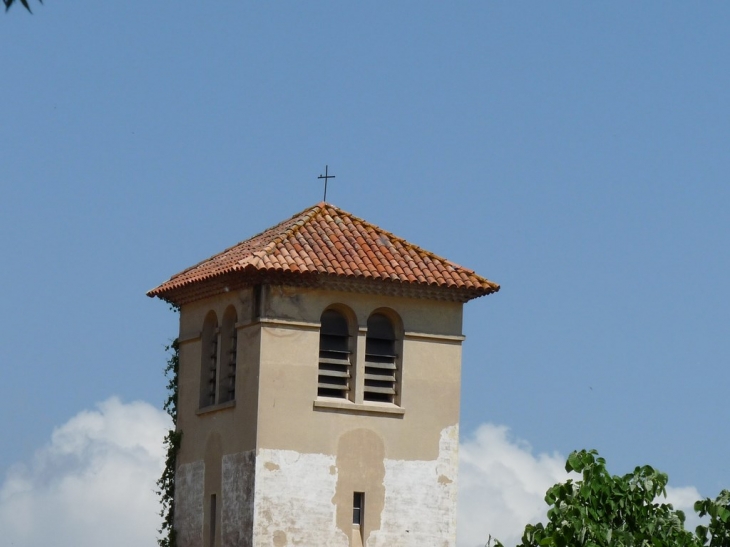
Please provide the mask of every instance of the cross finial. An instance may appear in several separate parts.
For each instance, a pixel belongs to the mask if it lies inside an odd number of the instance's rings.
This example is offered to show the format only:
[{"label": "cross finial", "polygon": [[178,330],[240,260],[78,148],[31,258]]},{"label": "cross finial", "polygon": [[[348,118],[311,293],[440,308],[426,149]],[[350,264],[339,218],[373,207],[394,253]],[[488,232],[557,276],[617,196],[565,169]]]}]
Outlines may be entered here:
[{"label": "cross finial", "polygon": [[324,191],[324,197],[323,201],[326,202],[327,187],[327,183],[329,178],[337,178],[334,176],[328,175],[328,165],[326,165],[325,174],[326,175],[319,175],[318,179],[323,179],[325,180]]}]

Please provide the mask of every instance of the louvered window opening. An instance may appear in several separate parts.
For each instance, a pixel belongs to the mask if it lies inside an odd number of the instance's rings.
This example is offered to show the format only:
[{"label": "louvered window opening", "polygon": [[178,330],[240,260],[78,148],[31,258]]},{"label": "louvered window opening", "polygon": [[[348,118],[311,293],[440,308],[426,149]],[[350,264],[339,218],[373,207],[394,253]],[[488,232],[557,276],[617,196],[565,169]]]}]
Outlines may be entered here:
[{"label": "louvered window opening", "polygon": [[216,329],[214,334],[211,338],[209,345],[209,366],[208,384],[207,395],[207,404],[211,405],[215,404],[216,393],[217,371],[218,336],[218,329]]},{"label": "louvered window opening", "polygon": [[346,319],[339,313],[333,310],[328,310],[323,313],[321,320],[319,355],[318,385],[317,396],[347,399],[352,388],[350,340]]},{"label": "louvered window opening", "polygon": [[237,331],[234,327],[230,337],[230,345],[228,365],[228,379],[227,400],[231,401],[235,399],[235,384],[236,374],[237,352]]},{"label": "louvered window opening", "polygon": [[397,392],[397,357],[395,347],[395,334],[390,320],[382,314],[374,314],[368,321],[368,331],[366,341],[366,347],[363,397],[365,401],[373,401],[394,403]]}]

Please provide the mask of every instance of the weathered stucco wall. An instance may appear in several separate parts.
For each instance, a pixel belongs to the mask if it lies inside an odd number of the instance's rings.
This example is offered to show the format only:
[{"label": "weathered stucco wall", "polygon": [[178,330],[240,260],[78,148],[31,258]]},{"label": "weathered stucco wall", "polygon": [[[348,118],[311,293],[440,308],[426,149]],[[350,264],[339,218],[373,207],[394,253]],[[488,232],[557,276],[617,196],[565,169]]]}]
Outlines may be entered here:
[{"label": "weathered stucco wall", "polygon": [[253,547],[252,537],[254,514],[254,507],[255,471],[256,463],[255,450],[223,456],[222,467],[222,497],[221,520],[221,547]]},{"label": "weathered stucco wall", "polygon": [[[256,464],[256,499],[254,521],[254,545],[260,547],[313,546],[354,547],[352,517],[352,495],[354,491],[365,491],[365,528],[362,532],[363,543],[369,547],[454,547],[456,531],[456,485],[458,438],[458,427],[451,427],[442,432],[438,459],[430,461],[380,460],[380,465],[373,468],[362,465],[371,454],[350,451],[357,443],[348,446],[350,440],[342,443],[343,452],[335,456],[320,454],[305,454],[284,450],[260,450]],[[354,431],[354,437],[370,437],[372,432]],[[376,442],[370,452],[382,451],[382,446]]]},{"label": "weathered stucco wall", "polygon": [[456,515],[458,452],[458,427],[454,426],[444,430],[441,436],[439,456],[436,461],[419,461],[385,460],[385,501],[381,529],[373,531],[367,543],[367,547],[392,547],[396,546],[411,547],[454,547],[456,542]]},{"label": "weathered stucco wall", "polygon": [[179,547],[198,547],[202,546],[204,513],[203,508],[205,470],[203,460],[191,463],[180,465],[176,471],[175,513],[175,527],[177,531],[177,541]]},{"label": "weathered stucco wall", "polygon": [[332,502],[335,491],[337,479],[334,456],[319,454],[303,454],[293,451],[264,449],[259,451],[256,467],[256,499],[254,521],[254,546],[283,547],[293,545],[316,545],[338,547],[348,547],[349,543],[345,534],[335,527],[335,507]]}]

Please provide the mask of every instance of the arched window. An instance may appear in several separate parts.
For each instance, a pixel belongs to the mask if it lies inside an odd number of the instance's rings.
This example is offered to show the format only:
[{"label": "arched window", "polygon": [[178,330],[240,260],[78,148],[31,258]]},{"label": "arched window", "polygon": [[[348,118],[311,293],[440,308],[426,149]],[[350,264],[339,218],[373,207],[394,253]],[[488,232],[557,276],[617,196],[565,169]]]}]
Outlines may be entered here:
[{"label": "arched window", "polygon": [[218,324],[216,315],[213,311],[209,312],[204,321],[201,337],[201,364],[200,387],[200,406],[201,408],[215,404],[216,400],[217,367],[218,359]]},{"label": "arched window", "polygon": [[348,399],[352,388],[351,381],[351,357],[349,329],[347,319],[339,312],[331,309],[324,311],[321,317],[320,341],[319,348],[318,396]]},{"label": "arched window", "polygon": [[237,361],[237,331],[236,327],[237,319],[237,314],[234,306],[229,306],[226,310],[223,317],[221,332],[221,351],[218,392],[218,402],[221,403],[234,400],[235,396],[236,369]]},{"label": "arched window", "polygon": [[367,323],[367,329],[365,357],[364,386],[363,397],[365,401],[395,402],[397,393],[397,363],[395,330],[391,321],[387,316],[381,313],[375,313],[370,316]]}]

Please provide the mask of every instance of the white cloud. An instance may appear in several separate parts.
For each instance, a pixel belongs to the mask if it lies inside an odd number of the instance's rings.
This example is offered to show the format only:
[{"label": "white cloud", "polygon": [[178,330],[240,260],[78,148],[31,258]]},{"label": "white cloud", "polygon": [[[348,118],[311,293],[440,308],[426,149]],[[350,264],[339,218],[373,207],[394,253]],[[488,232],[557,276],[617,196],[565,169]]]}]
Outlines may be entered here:
[{"label": "white cloud", "polygon": [[154,492],[156,481],[162,470],[164,459],[163,437],[171,422],[166,414],[144,402],[122,403],[115,397],[98,404],[96,410],[82,412],[54,431],[50,443],[37,452],[32,462],[13,466],[0,489],[0,525],[4,545],[30,547],[42,546],[67,547],[129,546],[154,547],[160,522],[158,498]]},{"label": "white cloud", "polygon": [[533,455],[531,448],[526,442],[510,438],[507,427],[488,424],[483,424],[470,437],[463,440],[460,447],[458,526],[458,547],[483,547],[490,535],[499,539],[506,545],[516,545],[519,541],[525,524],[544,520],[547,508],[543,498],[548,488],[558,482],[563,481],[569,476],[564,469],[565,457],[556,453]]},{"label": "white cloud", "polygon": [[[0,528],[4,545],[23,547],[97,547],[101,545],[112,547],[155,547],[160,518],[155,483],[162,470],[164,459],[163,437],[170,425],[168,415],[145,402],[122,403],[116,398],[109,398],[92,411],[83,411],[54,431],[50,443],[37,452],[32,462],[13,466],[0,486]],[[460,444],[458,546],[463,547],[483,547],[490,534],[508,546],[517,544],[525,524],[544,520],[547,507],[543,500],[545,490],[568,477],[564,469],[565,457],[557,453],[534,455],[526,442],[511,438],[507,427],[485,423]],[[690,530],[698,523],[691,506],[700,496],[694,487],[676,488],[668,487],[668,501],[686,512]]]},{"label": "white cloud", "polygon": [[674,509],[682,510],[685,514],[686,518],[685,527],[687,530],[694,531],[697,525],[701,523],[707,524],[708,518],[700,519],[697,513],[694,512],[694,502],[703,498],[698,490],[693,486],[685,487],[675,487],[667,486],[667,495],[666,499],[659,498],[658,503],[669,503],[673,505]]}]

